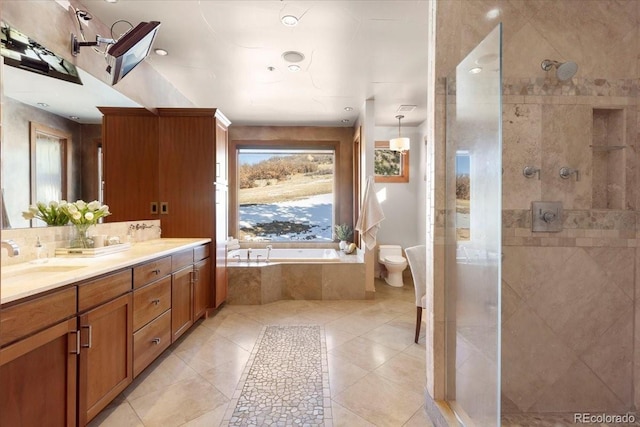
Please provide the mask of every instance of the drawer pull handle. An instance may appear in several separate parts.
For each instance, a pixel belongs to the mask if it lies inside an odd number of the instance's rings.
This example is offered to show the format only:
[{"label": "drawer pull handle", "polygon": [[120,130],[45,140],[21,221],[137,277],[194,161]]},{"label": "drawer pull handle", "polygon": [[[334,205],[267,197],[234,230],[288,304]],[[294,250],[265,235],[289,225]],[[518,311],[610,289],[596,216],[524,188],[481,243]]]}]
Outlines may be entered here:
[{"label": "drawer pull handle", "polygon": [[161,338],[154,338],[153,340],[152,338],[152,342],[155,346],[156,345],[160,344],[161,340]]},{"label": "drawer pull handle", "polygon": [[81,329],[84,328],[88,329],[88,343],[86,344],[82,344],[81,347],[84,348],[91,348],[92,346],[92,327],[91,325],[87,325],[85,326],[81,326]]},{"label": "drawer pull handle", "polygon": [[156,275],[160,274],[160,269],[156,269],[151,272],[155,273]]},{"label": "drawer pull handle", "polygon": [[152,303],[157,306],[158,304],[159,306],[160,300],[161,299],[156,299],[152,300]]}]

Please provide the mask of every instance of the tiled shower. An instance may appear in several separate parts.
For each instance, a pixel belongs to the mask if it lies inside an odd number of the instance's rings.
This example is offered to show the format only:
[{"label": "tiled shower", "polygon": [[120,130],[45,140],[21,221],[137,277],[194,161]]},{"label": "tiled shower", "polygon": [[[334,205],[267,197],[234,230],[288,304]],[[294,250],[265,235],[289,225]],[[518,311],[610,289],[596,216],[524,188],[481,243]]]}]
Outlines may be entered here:
[{"label": "tiled shower", "polygon": [[[640,258],[638,247],[638,97],[640,90],[640,1],[578,0],[538,1],[480,1],[465,3],[444,0],[438,4],[438,25],[446,36],[437,44],[440,52],[460,52],[456,61],[442,54],[439,71],[451,71],[498,23],[502,21],[501,138],[502,150],[501,229],[500,302],[499,343],[498,348],[499,408],[503,424],[520,422],[527,417],[571,424],[575,413],[627,414],[640,405],[640,321],[636,299]],[[562,202],[561,232],[532,232],[532,203],[536,201]],[[579,71],[566,82],[540,68],[543,59],[577,62]],[[560,169],[565,168],[578,172],[562,178]],[[537,172],[524,175],[526,166]]]}]

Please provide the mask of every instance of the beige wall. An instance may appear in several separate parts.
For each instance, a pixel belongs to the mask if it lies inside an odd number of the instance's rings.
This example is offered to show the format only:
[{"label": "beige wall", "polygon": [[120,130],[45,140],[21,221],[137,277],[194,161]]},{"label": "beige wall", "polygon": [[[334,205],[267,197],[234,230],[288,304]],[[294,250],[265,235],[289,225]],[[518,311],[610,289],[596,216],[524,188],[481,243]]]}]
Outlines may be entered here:
[{"label": "beige wall", "polygon": [[[475,1],[441,0],[437,2],[436,101],[435,148],[428,161],[435,163],[435,189],[444,189],[444,78],[454,70],[456,64],[501,21],[503,25],[503,250],[502,401],[504,413],[534,412],[625,411],[640,400],[634,396],[634,347],[640,344],[640,336],[634,337],[635,294],[637,263],[637,155],[638,117],[637,113],[640,1],[579,0]],[[559,200],[566,208],[563,233],[531,233],[530,201]],[[574,60],[580,67],[572,81],[562,82],[540,68],[542,59]],[[441,263],[443,222],[444,195],[435,190],[435,264]],[[580,169],[580,181],[561,179],[557,172],[562,165]],[[440,302],[444,294],[444,277],[436,271],[432,298]],[[542,168],[541,180],[524,178],[521,170],[528,165]],[[589,146],[595,143],[627,146],[622,150],[596,151]],[[501,12],[497,19],[487,18],[487,12],[496,8]],[[434,378],[438,379],[444,368],[435,362]],[[437,342],[445,328],[435,328],[433,341]],[[436,384],[433,397],[442,398],[442,388]]]}]

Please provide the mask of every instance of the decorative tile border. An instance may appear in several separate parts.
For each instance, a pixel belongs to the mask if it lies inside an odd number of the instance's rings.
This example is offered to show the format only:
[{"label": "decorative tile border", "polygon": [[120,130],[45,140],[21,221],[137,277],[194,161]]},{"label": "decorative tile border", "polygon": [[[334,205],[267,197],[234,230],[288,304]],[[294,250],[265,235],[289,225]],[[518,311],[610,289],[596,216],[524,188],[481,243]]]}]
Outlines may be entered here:
[{"label": "decorative tile border", "polygon": [[[568,81],[561,81],[552,77],[526,77],[522,78],[504,77],[503,81],[502,96],[586,96],[609,97],[637,98],[640,93],[640,79],[611,79],[586,77],[588,78],[573,78]],[[442,77],[437,80],[437,94],[455,95],[455,78],[449,78],[450,85],[447,85],[447,79]]]},{"label": "decorative tile border", "polygon": [[259,425],[290,426],[299,425],[333,427],[325,333],[323,327],[316,325],[282,326],[273,325],[264,327],[260,333],[235,392],[227,408],[222,425],[237,426]]}]

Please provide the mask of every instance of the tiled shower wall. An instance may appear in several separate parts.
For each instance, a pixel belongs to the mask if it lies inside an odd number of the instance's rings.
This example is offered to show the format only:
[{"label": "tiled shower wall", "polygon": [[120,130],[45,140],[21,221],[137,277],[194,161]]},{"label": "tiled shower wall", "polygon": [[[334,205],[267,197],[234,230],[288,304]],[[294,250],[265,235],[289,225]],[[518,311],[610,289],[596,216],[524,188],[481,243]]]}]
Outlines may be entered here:
[{"label": "tiled shower wall", "polygon": [[[561,82],[551,78],[504,79],[503,118],[503,177],[502,364],[502,413],[604,411],[617,414],[629,411],[638,399],[634,397],[634,382],[638,384],[634,361],[634,346],[635,274],[637,237],[636,193],[636,160],[638,80],[612,80],[576,77],[571,81]],[[562,201],[564,209],[562,233],[531,232],[531,201]],[[559,169],[564,166],[579,169],[579,178],[561,179]],[[540,168],[540,179],[523,177],[522,170],[526,165]]]},{"label": "tiled shower wall", "polygon": [[[442,0],[437,2],[436,76],[439,81],[453,73],[456,65],[501,21],[503,26],[503,246],[502,405],[504,413],[532,412],[625,411],[640,403],[640,323],[633,325],[640,311],[635,298],[640,260],[637,250],[637,177],[638,102],[640,70],[640,1],[592,0],[478,0],[474,1]],[[565,212],[562,233],[531,233],[530,202],[538,200],[562,200]],[[435,188],[444,188],[444,98],[442,86],[436,99],[436,139],[432,160],[436,170]],[[553,74],[540,69],[541,60],[573,60],[580,66],[573,80],[559,83]],[[557,175],[562,165],[580,170],[580,179],[564,180]],[[435,274],[434,301],[441,301],[447,279]],[[541,168],[541,179],[526,179],[521,172],[526,165]],[[624,145],[628,148],[606,151],[589,146],[605,142],[612,146]],[[435,240],[436,267],[441,262],[443,241]],[[444,195],[437,191],[435,199],[436,213],[444,207]],[[441,236],[445,225],[435,216],[436,236]],[[441,334],[436,318],[434,342]]]}]

